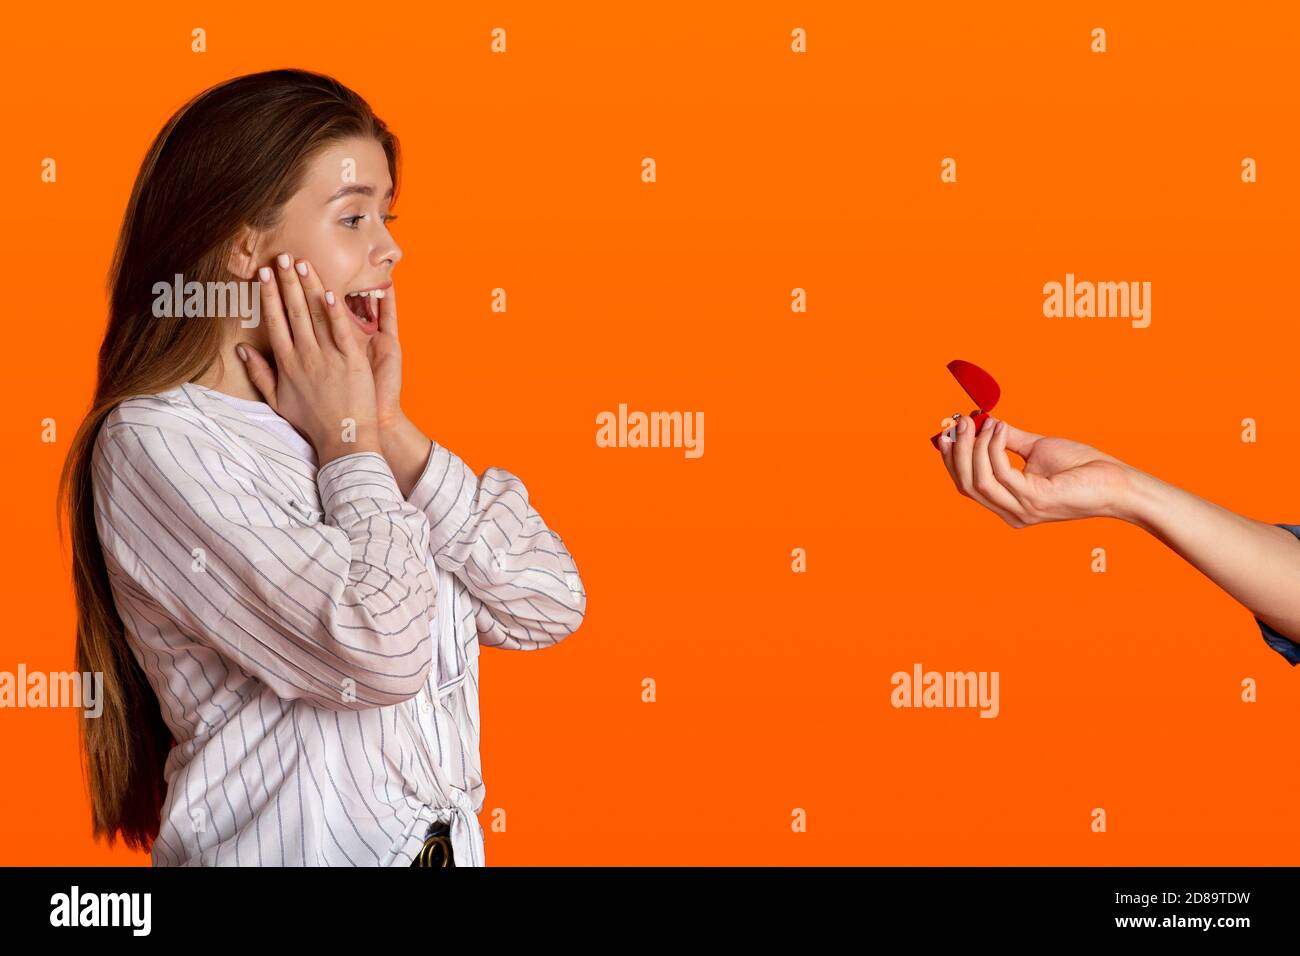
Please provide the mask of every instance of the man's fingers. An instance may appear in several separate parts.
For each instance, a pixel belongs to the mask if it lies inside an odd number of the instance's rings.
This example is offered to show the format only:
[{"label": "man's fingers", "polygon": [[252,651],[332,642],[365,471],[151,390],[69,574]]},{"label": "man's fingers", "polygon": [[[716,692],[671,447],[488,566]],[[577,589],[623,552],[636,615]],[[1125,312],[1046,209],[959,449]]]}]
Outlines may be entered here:
[{"label": "man's fingers", "polygon": [[1035,443],[1044,436],[1039,434],[1019,429],[1005,423],[1005,448],[1019,455],[1023,458],[1028,458],[1033,449]]},{"label": "man's fingers", "polygon": [[1013,496],[1020,506],[1020,510],[1030,521],[1029,490],[1029,482],[1024,474],[1010,463],[1005,453],[1008,433],[1013,429],[1003,421],[999,430],[995,432],[990,445],[990,457],[994,478]]},{"label": "man's fingers", "polygon": [[[945,466],[959,491],[991,510],[1013,527],[1023,527],[1032,522],[1021,499],[999,477],[1009,471],[1014,477],[1007,480],[1019,489],[1025,486],[1024,476],[1010,465],[1005,454],[1005,434],[996,431],[997,421],[990,416],[986,421],[978,437],[974,435],[973,419],[965,418],[939,435],[938,444]],[[965,432],[959,426],[964,421],[967,426]]]},{"label": "man's fingers", "polygon": [[964,494],[972,495],[973,469],[971,455],[973,449],[974,431],[971,419],[964,417],[958,420],[956,431],[956,440],[952,449],[952,459],[958,487]]},{"label": "man's fingers", "polygon": [[996,421],[990,416],[986,420],[974,444],[972,453],[973,487],[980,499],[1013,525],[1024,526],[1027,516],[1022,514],[1020,503],[1014,495],[996,479],[994,472],[993,456],[1000,456],[1005,462],[1005,450],[993,444]]},{"label": "man's fingers", "polygon": [[1020,520],[996,503],[988,500],[975,486],[974,464],[975,448],[975,427],[972,419],[968,418],[959,419],[959,426],[964,423],[965,429],[957,428],[957,440],[952,449],[952,457],[958,489],[964,494],[998,514],[1004,521],[1017,527],[1021,525]]},{"label": "man's fingers", "polygon": [[958,480],[954,462],[954,450],[956,438],[955,424],[941,433],[938,440],[939,449],[944,463],[953,481],[956,485]]}]

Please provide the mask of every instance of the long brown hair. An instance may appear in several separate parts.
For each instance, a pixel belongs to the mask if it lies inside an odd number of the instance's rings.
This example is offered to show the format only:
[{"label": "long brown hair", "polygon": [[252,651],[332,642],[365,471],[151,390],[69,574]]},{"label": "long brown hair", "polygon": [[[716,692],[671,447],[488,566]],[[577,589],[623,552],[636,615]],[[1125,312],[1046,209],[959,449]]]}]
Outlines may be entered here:
[{"label": "long brown hair", "polygon": [[106,835],[110,847],[118,835],[133,849],[150,849],[157,835],[166,788],[162,770],[174,741],[146,676],[130,648],[113,597],[96,526],[92,482],[92,452],[103,420],[124,398],[163,391],[202,376],[219,358],[225,330],[221,322],[153,316],[154,283],[171,281],[176,274],[201,283],[231,281],[227,265],[242,226],[268,230],[278,223],[284,205],[300,187],[308,163],[323,147],[349,136],[372,136],[384,147],[396,196],[398,180],[398,141],[362,98],[330,76],[284,68],[230,79],[203,92],[178,109],[157,135],[141,165],[124,216],[109,275],[109,323],[99,352],[97,382],[91,407],[74,438],[58,484],[57,529],[62,537],[64,506],[70,523],[77,620],[77,671],[103,673],[104,707],[99,718],[82,718],[83,770],[88,777],[95,837]]}]

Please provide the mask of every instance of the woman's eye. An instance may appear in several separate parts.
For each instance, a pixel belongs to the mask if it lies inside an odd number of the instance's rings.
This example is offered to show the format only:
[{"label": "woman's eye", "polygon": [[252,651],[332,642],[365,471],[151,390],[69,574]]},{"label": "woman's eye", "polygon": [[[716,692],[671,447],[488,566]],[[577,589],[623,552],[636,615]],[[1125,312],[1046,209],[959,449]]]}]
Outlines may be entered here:
[{"label": "woman's eye", "polygon": [[[359,221],[367,218],[367,215],[354,215],[356,216],[345,217],[339,221],[347,228],[356,229]],[[381,217],[386,224],[398,218],[394,213]]]}]

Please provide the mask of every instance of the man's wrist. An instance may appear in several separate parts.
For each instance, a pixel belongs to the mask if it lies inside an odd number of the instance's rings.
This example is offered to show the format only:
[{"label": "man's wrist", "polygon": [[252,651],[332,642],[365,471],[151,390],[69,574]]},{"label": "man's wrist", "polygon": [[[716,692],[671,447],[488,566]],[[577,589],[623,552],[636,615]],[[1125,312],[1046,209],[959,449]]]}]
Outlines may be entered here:
[{"label": "man's wrist", "polygon": [[1120,462],[1123,479],[1119,486],[1120,490],[1111,508],[1111,516],[1144,528],[1150,527],[1159,490],[1160,480],[1136,467]]}]

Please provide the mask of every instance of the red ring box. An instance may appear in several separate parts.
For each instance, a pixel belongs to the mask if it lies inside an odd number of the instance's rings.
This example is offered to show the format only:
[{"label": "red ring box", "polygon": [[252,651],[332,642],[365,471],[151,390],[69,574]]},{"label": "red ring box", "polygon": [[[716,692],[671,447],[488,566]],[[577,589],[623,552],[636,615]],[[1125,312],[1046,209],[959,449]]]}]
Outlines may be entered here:
[{"label": "red ring box", "polygon": [[[975,435],[978,435],[991,410],[995,407],[1000,397],[1000,387],[991,375],[975,364],[962,360],[954,360],[948,363],[947,368],[977,407],[969,415],[975,425]],[[931,443],[936,449],[940,448],[939,442],[946,430],[931,437]]]}]

